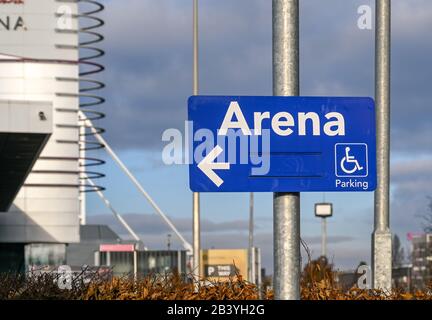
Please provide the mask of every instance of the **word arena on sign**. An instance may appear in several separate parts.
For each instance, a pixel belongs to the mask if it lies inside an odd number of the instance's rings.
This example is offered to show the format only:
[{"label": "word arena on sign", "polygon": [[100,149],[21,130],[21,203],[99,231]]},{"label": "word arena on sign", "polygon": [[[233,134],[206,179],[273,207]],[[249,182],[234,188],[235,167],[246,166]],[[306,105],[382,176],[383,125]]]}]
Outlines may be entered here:
[{"label": "word arena on sign", "polygon": [[[25,22],[23,17],[15,13],[13,14],[3,14],[0,10],[0,31],[13,31],[26,30]],[[0,0],[0,5],[5,5],[3,6],[12,5],[25,5],[24,0]]]},{"label": "word arena on sign", "polygon": [[193,160],[190,166],[190,188],[196,192],[293,192],[316,191],[372,191],[376,188],[375,113],[374,101],[370,98],[332,97],[256,97],[234,96],[192,96],[189,100],[189,120],[193,126]]}]

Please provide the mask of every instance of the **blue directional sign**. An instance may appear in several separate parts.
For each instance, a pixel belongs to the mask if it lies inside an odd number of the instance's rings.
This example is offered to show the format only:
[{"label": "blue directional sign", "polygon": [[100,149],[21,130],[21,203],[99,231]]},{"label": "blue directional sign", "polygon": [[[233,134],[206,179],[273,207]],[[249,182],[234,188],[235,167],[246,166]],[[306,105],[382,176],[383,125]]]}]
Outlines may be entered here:
[{"label": "blue directional sign", "polygon": [[209,96],[191,96],[188,102],[188,112],[191,140],[189,173],[191,190],[197,192],[283,192],[328,191],[373,191],[376,187],[376,154],[375,105],[373,99],[365,97],[319,97]]}]

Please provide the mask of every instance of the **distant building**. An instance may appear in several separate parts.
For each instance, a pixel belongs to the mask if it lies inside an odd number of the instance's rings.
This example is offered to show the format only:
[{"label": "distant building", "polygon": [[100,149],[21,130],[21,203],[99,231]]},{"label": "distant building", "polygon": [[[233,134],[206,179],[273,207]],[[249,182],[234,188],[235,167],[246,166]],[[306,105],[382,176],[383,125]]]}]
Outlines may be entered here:
[{"label": "distant building", "polygon": [[393,267],[392,270],[392,287],[397,289],[401,289],[406,292],[411,292],[412,288],[412,265],[408,264],[410,265],[404,265],[397,267]]},{"label": "distant building", "polygon": [[174,272],[184,276],[190,271],[187,268],[187,255],[185,250],[137,250],[133,251],[129,250],[121,251],[122,250],[114,251],[97,251],[95,254],[95,261],[92,265],[104,267],[110,267],[114,276],[122,277],[125,276],[131,276],[135,274],[139,277],[147,276],[171,274]]},{"label": "distant building", "polygon": [[40,268],[41,267],[53,267],[67,264],[73,267],[80,268],[85,265],[89,266],[94,265],[94,260],[95,252],[99,250],[100,244],[107,243],[111,244],[116,243],[137,243],[135,242],[122,240],[118,235],[107,226],[101,225],[83,225],[79,227],[79,234],[81,242],[72,244],[56,243],[21,243],[13,244],[0,242],[0,272],[23,272]]},{"label": "distant building", "polygon": [[336,285],[344,291],[347,291],[357,285],[358,276],[357,271],[354,270],[350,271],[339,271],[335,273],[335,279]]},{"label": "distant building", "polygon": [[423,289],[427,286],[432,283],[432,234],[425,234],[415,235],[411,236],[412,250],[412,277],[411,275],[413,289]]},{"label": "distant building", "polygon": [[[0,60],[1,64],[0,81],[0,272],[24,272],[29,265],[65,265],[68,245],[80,243],[80,224],[85,224],[83,193],[102,189],[88,184],[83,176],[93,179],[104,176],[95,170],[95,166],[104,162],[83,152],[98,149],[94,141],[87,144],[91,139],[79,111],[93,120],[103,117],[103,113],[92,108],[105,101],[96,92],[104,86],[92,76],[103,70],[103,66],[94,61],[103,54],[96,44],[103,39],[96,30],[104,24],[101,19],[93,16],[103,8],[95,1],[87,1],[92,7],[88,13],[80,11],[79,1],[31,0],[1,0],[0,5]],[[88,21],[97,21],[96,25],[89,28]],[[85,50],[85,54],[80,57],[80,50]],[[84,33],[86,40],[80,41]]]},{"label": "distant building", "polygon": [[137,244],[138,248],[144,244],[133,241],[124,240],[109,227],[105,225],[80,225],[80,243],[69,244],[66,249],[66,264],[75,267],[80,267],[84,265],[92,266],[95,265],[95,252],[99,250],[101,244]]},{"label": "distant building", "polygon": [[0,58],[1,62],[0,89],[0,230],[1,256],[13,256],[13,263],[1,263],[0,270],[16,269],[22,267],[27,244],[36,244],[30,251],[41,257],[44,253],[44,260],[51,260],[50,255],[63,254],[66,244],[79,242],[80,208],[79,196],[80,192],[80,124],[78,114],[80,102],[79,96],[80,78],[79,38],[80,34],[78,3],[74,1],[67,1],[71,26],[59,27],[59,13],[66,2],[47,0],[27,0],[15,3],[3,2],[0,6],[0,14],[3,23],[5,17],[12,17],[10,26],[0,29]]},{"label": "distant building", "polygon": [[82,270],[86,270],[90,271],[101,270],[105,272],[109,269],[112,275],[121,277],[127,275],[132,275],[136,272],[137,276],[144,276],[152,274],[159,274],[170,273],[174,271],[184,274],[188,272],[186,251],[168,250],[139,250],[145,246],[142,243],[131,240],[124,240],[108,226],[104,225],[80,225],[80,242],[66,245],[58,244],[28,244],[24,246],[25,255],[24,256],[23,267],[26,271],[39,272],[56,272],[59,266],[66,265],[70,267],[74,273],[78,273]]},{"label": "distant building", "polygon": [[240,276],[247,281],[249,281],[248,272],[248,249],[205,249],[201,251],[201,261],[200,265],[201,269],[201,273],[205,279],[211,282],[220,281],[230,281],[230,279],[236,279]]}]

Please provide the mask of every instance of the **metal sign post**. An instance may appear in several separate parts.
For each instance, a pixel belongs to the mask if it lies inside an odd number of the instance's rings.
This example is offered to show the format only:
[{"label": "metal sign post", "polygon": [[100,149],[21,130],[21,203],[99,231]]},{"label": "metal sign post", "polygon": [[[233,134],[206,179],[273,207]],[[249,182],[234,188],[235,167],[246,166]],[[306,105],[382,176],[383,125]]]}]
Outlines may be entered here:
[{"label": "metal sign post", "polygon": [[[287,300],[300,299],[300,277],[301,269],[300,246],[300,192],[357,191],[374,191],[376,186],[376,165],[375,104],[373,99],[365,97],[299,97],[299,0],[273,0],[273,96],[191,96],[188,100],[188,120],[193,122],[193,135],[205,135],[206,139],[192,142],[193,158],[189,166],[190,189],[195,192],[274,192],[274,299]],[[194,211],[195,222],[199,223],[199,211]],[[195,227],[200,225],[194,223],[194,236],[198,235]],[[199,240],[194,238],[194,251]],[[253,242],[253,232],[249,242]]]},{"label": "metal sign post", "polygon": [[[273,276],[274,296],[275,300],[300,300],[300,277],[301,269],[300,246],[300,193],[274,193],[273,207],[274,221],[274,272]],[[299,96],[299,5],[298,0],[273,0],[272,14],[273,18],[273,94],[277,96]]]},{"label": "metal sign post", "polygon": [[389,226],[389,173],[390,151],[390,43],[391,13],[390,0],[376,0],[376,37],[375,77],[376,85],[375,89],[377,132],[377,188],[375,194],[375,209],[374,232],[372,238],[372,256],[373,278],[373,285],[375,289],[391,290],[391,285],[392,261],[391,253],[391,234]]},{"label": "metal sign post", "polygon": [[[193,194],[193,261],[192,272],[196,281],[200,280],[200,237],[200,197],[199,193],[195,192]],[[199,81],[198,66],[198,0],[194,0],[193,3],[193,95],[198,95],[198,85]]]},{"label": "metal sign post", "polygon": [[252,192],[250,193],[249,202],[249,244],[248,257],[249,263],[248,261],[249,267],[249,282],[256,284],[255,283],[255,261],[253,252],[254,248],[254,193]]}]

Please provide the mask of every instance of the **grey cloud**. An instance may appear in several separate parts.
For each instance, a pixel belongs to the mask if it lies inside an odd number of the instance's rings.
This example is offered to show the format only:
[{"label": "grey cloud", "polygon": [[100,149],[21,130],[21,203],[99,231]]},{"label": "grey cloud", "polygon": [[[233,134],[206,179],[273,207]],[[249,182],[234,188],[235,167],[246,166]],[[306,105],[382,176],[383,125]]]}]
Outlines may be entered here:
[{"label": "grey cloud", "polygon": [[[108,140],[116,149],[162,149],[160,138],[164,129],[171,127],[181,128],[186,116],[186,100],[191,92],[191,44],[191,2],[172,0],[128,0],[109,2],[105,15],[107,22],[105,30],[107,55],[105,59],[107,70],[103,77],[108,83],[105,126]],[[393,153],[404,152],[412,157],[413,161],[392,164],[392,185],[391,220],[393,231],[400,233],[420,228],[420,223],[416,216],[425,210],[432,180],[428,160],[417,159],[416,153],[432,154],[431,100],[432,48],[429,34],[432,29],[432,0],[393,0],[392,54],[392,135],[391,144]],[[271,1],[255,0],[201,1],[200,76],[202,94],[271,94]],[[374,95],[374,32],[357,28],[357,6],[365,4],[374,5],[372,0],[310,0],[301,2],[301,93],[307,95]],[[190,230],[190,221],[175,221],[183,231]],[[217,243],[235,238],[225,237],[219,240],[217,231],[212,231]],[[272,237],[261,240],[270,246]],[[219,228],[209,223],[209,230]],[[164,230],[161,224],[157,230]]]},{"label": "grey cloud", "polygon": [[391,166],[391,180],[394,191],[394,202],[403,201],[416,196],[423,196],[430,192],[432,185],[432,158],[418,158],[407,161],[408,160],[397,162]]},{"label": "grey cloud", "polygon": [[[109,141],[119,148],[143,148],[162,149],[160,137],[164,129],[171,127],[181,128],[186,116],[186,99],[191,93],[191,3],[168,0],[156,1],[130,0],[108,2],[105,15],[107,22],[106,32],[107,68],[104,77],[108,84],[106,111],[108,116],[104,123]],[[201,94],[271,94],[271,5],[269,1],[245,0],[225,1],[202,1],[200,6]],[[367,0],[343,1],[339,0],[325,1],[301,1],[301,93],[308,95],[373,95],[374,63],[374,32],[357,28],[357,7],[367,3],[373,6],[373,1]],[[429,102],[432,98],[430,87],[431,61],[432,42],[425,41],[432,26],[432,3],[422,0],[411,1],[408,6],[404,0],[393,1],[393,41],[392,144],[393,150],[404,151],[432,150],[432,127],[426,115],[430,113]]]},{"label": "grey cloud", "polygon": [[393,232],[398,233],[403,238],[407,232],[412,232],[419,231],[422,226],[422,219],[419,217],[426,213],[427,208],[429,201],[428,196],[432,196],[432,158],[415,158],[408,160],[397,162],[391,166],[391,174],[392,187],[390,213],[391,211],[391,223]]},{"label": "grey cloud", "polygon": [[422,159],[414,159],[410,161],[402,161],[392,165],[392,179],[397,181],[399,179],[409,178],[413,175],[432,175],[432,158],[426,158]]},{"label": "grey cloud", "polygon": [[[154,214],[123,214],[122,217],[126,220],[129,225],[131,225],[136,233],[149,234],[159,234],[163,233],[165,235],[172,232],[162,220],[160,217]],[[201,219],[201,230],[204,232],[225,232],[247,230],[248,228],[248,221],[242,220],[237,220],[221,222],[214,222],[207,219]],[[114,230],[120,234],[126,234],[125,230],[113,215],[102,214],[104,215],[93,215],[88,218],[89,223],[94,224],[109,224]],[[192,223],[191,219],[181,218],[172,218],[171,221],[173,222],[180,232],[191,232]]]},{"label": "grey cloud", "polygon": [[[390,209],[392,228],[394,232],[399,232],[403,235],[407,232],[419,231],[422,222],[420,216],[426,213],[427,211],[429,201],[428,197],[432,194],[428,191],[420,192],[416,189],[422,185],[416,187],[406,188],[401,188],[393,193]],[[429,189],[430,191],[430,183],[429,185]]]},{"label": "grey cloud", "polygon": [[[248,225],[247,221],[228,221],[219,223],[215,223],[204,219],[201,226],[203,231],[202,236],[202,248],[223,248],[228,249],[247,248],[248,244]],[[124,214],[123,217],[133,228],[139,235],[147,247],[151,249],[165,249],[167,241],[167,234],[171,232],[156,215],[140,214]],[[345,263],[345,259],[349,261],[365,260],[363,256],[358,257],[354,255],[350,256],[349,253],[344,254],[344,250],[350,247],[355,238],[348,236],[330,236],[328,239],[329,246],[339,246],[336,252],[335,261],[340,268],[351,268],[351,263]],[[269,273],[272,273],[273,257],[273,234],[270,232],[263,232],[257,227],[254,240],[255,246],[261,248],[263,266],[267,268]],[[112,215],[96,215],[88,217],[88,224],[107,224],[124,238],[130,238],[126,231]],[[191,221],[188,219],[171,219],[176,226],[183,234],[188,241],[191,241]],[[313,236],[304,236],[303,239],[312,252],[315,258],[319,252],[320,238]],[[174,235],[171,239],[172,246],[170,247],[175,250],[182,249],[182,245]],[[307,262],[307,253],[302,249],[303,263]]]},{"label": "grey cloud", "polygon": [[[356,240],[354,239],[356,238],[349,236],[328,236],[327,238],[327,242],[330,243],[336,244],[337,243],[344,243],[352,241]],[[310,236],[308,237],[303,237],[304,242],[309,245],[321,244],[321,237],[319,236]]]},{"label": "grey cloud", "polygon": [[[329,257],[330,261],[335,265],[336,270],[354,270],[358,267],[359,263],[363,261],[370,265],[370,258],[371,256],[370,245],[361,247],[347,246],[344,245],[344,247],[337,247],[330,249],[330,253]],[[335,256],[334,252],[338,253]]]},{"label": "grey cloud", "polygon": [[408,161],[400,161],[391,166],[391,177],[392,185],[394,186],[397,199],[405,199],[414,195],[423,194],[423,195],[430,191],[432,186],[432,158],[419,158]]}]

